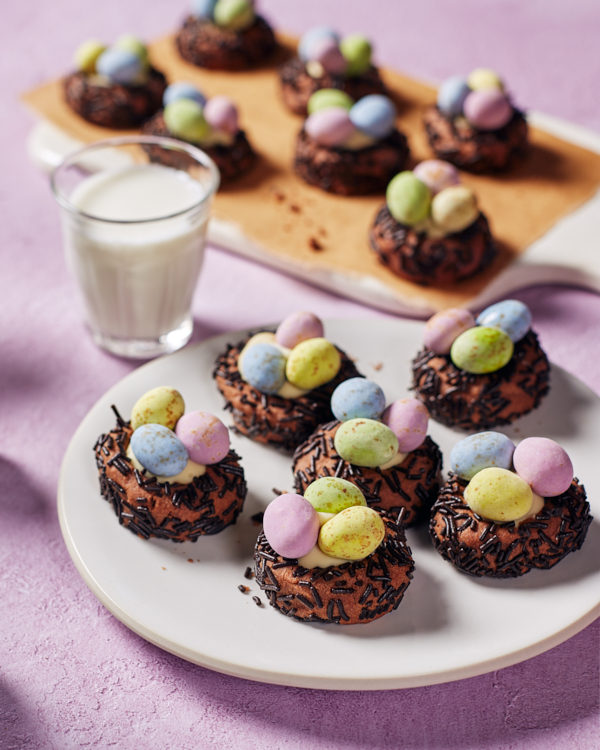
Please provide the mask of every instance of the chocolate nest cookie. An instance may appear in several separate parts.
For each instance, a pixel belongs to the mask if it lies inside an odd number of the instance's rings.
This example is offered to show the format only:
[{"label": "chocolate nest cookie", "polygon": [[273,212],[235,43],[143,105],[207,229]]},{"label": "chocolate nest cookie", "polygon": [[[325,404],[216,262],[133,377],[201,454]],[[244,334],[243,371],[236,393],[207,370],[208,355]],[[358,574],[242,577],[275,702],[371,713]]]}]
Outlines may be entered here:
[{"label": "chocolate nest cookie", "polygon": [[414,564],[410,549],[407,545],[402,525],[396,524],[388,516],[383,516],[386,529],[384,540],[372,554],[363,560],[350,562],[337,566],[309,569],[299,566],[298,561],[281,557],[271,548],[262,532],[257,541],[254,554],[256,581],[267,596],[271,605],[287,616],[303,621],[341,624],[345,625],[370,622],[397,608],[413,576]]},{"label": "chocolate nest cookie", "polygon": [[373,94],[390,95],[380,76],[378,69],[372,65],[367,71],[357,76],[349,77],[341,75],[325,74],[318,78],[313,78],[308,74],[305,64],[298,56],[284,63],[279,69],[282,96],[285,104],[294,114],[306,116],[308,100],[317,91],[321,89],[339,89],[345,91],[355,102],[365,96]]},{"label": "chocolate nest cookie", "polygon": [[229,344],[226,351],[217,359],[213,373],[217,386],[227,402],[225,409],[231,411],[236,430],[258,442],[276,444],[287,450],[292,450],[306,439],[320,424],[332,419],[330,404],[331,395],[339,383],[353,377],[362,377],[351,360],[340,349],[342,364],[339,372],[333,380],[296,399],[289,399],[261,393],[241,378],[237,364],[238,357],[248,338],[236,344]]},{"label": "chocolate nest cookie", "polygon": [[433,509],[430,524],[430,536],[438,552],[462,571],[471,575],[499,578],[514,578],[522,575],[534,568],[549,569],[571,552],[578,550],[582,545],[592,518],[584,487],[575,478],[565,493],[555,497],[545,498],[544,508],[532,518],[524,521],[517,528],[514,522],[499,524],[482,519],[464,502],[464,491],[468,482],[451,473],[449,479],[442,489]]},{"label": "chocolate nest cookie", "polygon": [[550,368],[547,357],[539,345],[537,336],[531,329],[522,340],[515,343],[513,355],[509,363],[497,371],[487,374],[472,374],[455,367],[449,355],[437,354],[427,348],[422,349],[413,361],[413,389],[416,395],[426,406],[432,418],[448,426],[471,430],[486,430],[497,426],[510,424],[518,418],[538,407],[542,399],[548,393]]},{"label": "chocolate nest cookie", "polygon": [[400,223],[390,213],[388,208],[385,204],[379,211],[369,234],[369,243],[372,250],[377,254],[379,261],[397,275],[420,285],[448,285],[470,277],[489,266],[497,254],[496,248],[485,215],[481,213],[476,221],[462,231],[438,238],[430,238],[426,232],[418,232],[412,227]]},{"label": "chocolate nest cookie", "polygon": [[141,85],[124,85],[112,82],[107,85],[99,84],[99,77],[81,72],[74,73],[66,77],[63,82],[64,95],[67,103],[73,110],[87,121],[100,126],[117,129],[135,128],[159,110],[162,106],[162,98],[167,85],[165,76],[155,68],[150,68],[147,81]]},{"label": "chocolate nest cookie", "polygon": [[[216,164],[220,172],[221,178],[221,184],[227,184],[251,170],[256,165],[257,157],[243,130],[239,130],[231,146],[221,145],[206,146],[198,145]],[[196,162],[185,153],[166,149],[159,146],[143,146],[151,161],[156,162],[172,167],[185,169]],[[162,110],[152,117],[142,128],[142,133],[148,135],[176,138],[169,130],[165,123]]]},{"label": "chocolate nest cookie", "polygon": [[524,157],[528,150],[528,127],[523,113],[515,109],[512,119],[502,128],[492,131],[477,131],[463,118],[456,120],[448,118],[435,106],[429,106],[424,115],[424,123],[430,146],[437,158],[447,161],[464,170],[478,173],[491,172],[505,169],[514,161]]},{"label": "chocolate nest cookie", "polygon": [[219,27],[210,20],[189,16],[176,37],[176,45],[181,56],[187,61],[197,66],[217,70],[239,71],[252,67],[269,57],[276,47],[276,42],[272,29],[261,16],[257,16],[253,24],[244,30],[237,32]]},{"label": "chocolate nest cookie", "polygon": [[384,193],[389,182],[395,175],[403,170],[409,154],[406,136],[395,130],[387,137],[364,149],[356,150],[322,146],[309,137],[303,129],[298,135],[294,163],[294,172],[306,182],[328,192],[340,195],[364,195],[374,193]]},{"label": "chocolate nest cookie", "polygon": [[334,437],[341,422],[337,420],[323,425],[296,449],[293,458],[293,469],[295,480],[295,491],[302,495],[310,484],[321,477],[334,476],[350,481],[362,491],[369,506],[375,509],[389,512],[405,526],[412,526],[429,512],[439,492],[442,457],[438,445],[428,436],[420,447],[410,452],[403,462],[383,471],[379,468],[360,467],[345,461],[337,454],[334,444]]},{"label": "chocolate nest cookie", "polygon": [[132,432],[132,427],[118,416],[118,426],[108,433],[100,436],[94,448],[99,475],[101,495],[111,504],[121,524],[137,535],[145,539],[152,537],[179,542],[190,541],[195,542],[200,536],[216,534],[235,522],[242,509],[247,490],[243,469],[239,464],[239,457],[232,449],[220,462],[206,467],[206,474],[195,478],[190,484],[158,483],[154,476],[145,476],[135,469],[126,454]]}]

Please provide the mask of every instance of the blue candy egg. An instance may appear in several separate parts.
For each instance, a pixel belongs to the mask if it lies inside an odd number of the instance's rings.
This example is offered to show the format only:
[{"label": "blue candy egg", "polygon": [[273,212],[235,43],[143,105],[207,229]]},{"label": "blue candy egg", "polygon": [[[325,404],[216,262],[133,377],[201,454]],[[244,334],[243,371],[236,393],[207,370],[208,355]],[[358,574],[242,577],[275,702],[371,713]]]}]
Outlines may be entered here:
[{"label": "blue candy egg", "polygon": [[440,111],[447,115],[453,117],[463,114],[463,105],[467,96],[471,91],[466,80],[458,76],[454,76],[447,79],[443,82],[438,90],[437,99],[437,104]]},{"label": "blue candy egg", "polygon": [[267,394],[276,394],[285,382],[286,357],[278,347],[268,343],[258,343],[248,348],[243,357],[243,378],[251,385],[261,392]]},{"label": "blue candy egg", "polygon": [[188,82],[177,82],[169,85],[165,90],[163,97],[163,106],[165,107],[169,104],[179,99],[189,99],[198,102],[203,108],[207,100],[205,96],[192,84]]},{"label": "blue candy egg", "polygon": [[157,476],[171,477],[175,476],[185,469],[188,461],[188,452],[184,445],[172,430],[160,424],[150,423],[138,427],[133,433],[131,439],[131,448],[139,463],[148,471]]},{"label": "blue candy egg", "polygon": [[392,101],[387,97],[382,95],[367,95],[354,104],[350,110],[349,115],[351,121],[358,129],[370,136],[377,139],[386,137],[391,133],[394,127],[394,122],[397,112],[396,108]]},{"label": "blue candy egg", "polygon": [[143,71],[143,64],[138,55],[130,50],[115,47],[111,47],[104,51],[98,58],[96,62],[96,72],[108,78],[117,83],[126,85],[134,83],[139,78]]},{"label": "blue candy egg", "polygon": [[515,447],[514,443],[505,435],[495,432],[483,432],[468,436],[454,446],[450,454],[450,462],[451,470],[463,479],[470,480],[482,469],[494,467],[510,470],[512,466],[512,458]]},{"label": "blue candy egg", "polygon": [[204,18],[213,19],[214,14],[214,10],[217,0],[192,0],[191,8],[192,15],[198,18]]},{"label": "blue candy egg", "polygon": [[298,55],[302,60],[307,61],[313,59],[313,46],[316,41],[327,38],[333,39],[337,44],[339,41],[339,35],[332,29],[328,27],[317,27],[308,31],[302,36],[298,46]]},{"label": "blue candy egg", "polygon": [[477,317],[476,321],[479,326],[498,328],[504,331],[514,343],[520,341],[527,333],[531,327],[532,317],[529,308],[523,303],[517,300],[504,300],[488,307]]},{"label": "blue candy egg", "polygon": [[336,419],[343,421],[354,419],[370,419],[377,420],[385,408],[385,397],[381,388],[375,382],[359,377],[355,377],[342,382],[334,391],[331,398],[331,408]]}]

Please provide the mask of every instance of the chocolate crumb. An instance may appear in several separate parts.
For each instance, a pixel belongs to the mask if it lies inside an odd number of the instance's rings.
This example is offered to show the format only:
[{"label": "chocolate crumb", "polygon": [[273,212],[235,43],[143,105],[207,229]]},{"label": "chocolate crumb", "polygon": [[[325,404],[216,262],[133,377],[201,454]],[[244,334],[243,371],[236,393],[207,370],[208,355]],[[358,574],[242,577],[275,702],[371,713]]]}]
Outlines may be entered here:
[{"label": "chocolate crumb", "polygon": [[254,525],[261,525],[263,522],[264,513],[263,512],[259,512],[250,517]]},{"label": "chocolate crumb", "polygon": [[272,490],[272,492],[276,495],[282,495],[287,493],[287,490],[281,490],[277,488],[273,487]]},{"label": "chocolate crumb", "polygon": [[247,593],[249,591],[249,587],[244,585],[239,585],[238,588],[239,591],[243,593]]},{"label": "chocolate crumb", "polygon": [[253,596],[252,598],[256,605],[258,606],[262,606],[262,602],[260,598],[257,596]]},{"label": "chocolate crumb", "polygon": [[252,569],[249,565],[244,572],[244,577],[249,580],[253,578],[254,576],[254,574]]},{"label": "chocolate crumb", "polygon": [[322,244],[314,237],[309,238],[309,246],[312,250],[317,251],[321,251],[324,249]]}]

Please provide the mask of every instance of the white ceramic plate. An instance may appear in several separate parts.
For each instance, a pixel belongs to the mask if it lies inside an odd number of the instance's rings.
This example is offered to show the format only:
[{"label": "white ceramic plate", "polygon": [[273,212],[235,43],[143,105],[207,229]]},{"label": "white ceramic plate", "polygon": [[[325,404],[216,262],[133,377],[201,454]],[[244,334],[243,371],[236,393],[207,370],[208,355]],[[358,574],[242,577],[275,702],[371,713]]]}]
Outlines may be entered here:
[{"label": "white ceramic plate", "polygon": [[[182,391],[188,409],[203,409],[220,415],[223,403],[211,377],[214,360],[227,341],[236,341],[242,334],[226,334],[143,366],[119,382],[93,407],[76,432],[64,458],[58,492],[59,517],[66,545],[83,579],[108,610],[141,637],[189,661],[222,672],[259,681],[313,688],[360,690],[423,686],[472,676],[520,662],[557,645],[585,627],[600,614],[600,524],[594,520],[582,550],[570,555],[551,571],[534,571],[517,580],[480,580],[461,574],[435,552],[424,529],[407,532],[416,563],[416,574],[398,610],[368,625],[332,626],[296,622],[268,607],[256,584],[243,578],[259,530],[249,519],[273,498],[272,488],[291,489],[291,459],[276,450],[233,436],[232,445],[241,455],[250,491],[239,523],[216,536],[181,545],[155,540],[143,541],[119,525],[111,507],[100,496],[92,448],[99,434],[115,425],[110,406],[114,402],[126,418],[139,395],[158,385],[170,385]],[[600,519],[600,502],[597,443],[600,426],[600,399],[570,375],[553,366],[551,393],[539,410],[505,431],[514,439],[537,435],[555,438],[570,453],[578,476],[585,484],[595,517]],[[334,321],[326,323],[326,335],[355,358],[361,371],[381,384],[389,401],[407,396],[411,358],[419,348],[423,324],[410,321]],[[432,422],[429,432],[446,454],[462,435]],[[251,591],[242,595],[237,586],[250,583]],[[264,606],[260,608],[251,600],[258,593]]]}]

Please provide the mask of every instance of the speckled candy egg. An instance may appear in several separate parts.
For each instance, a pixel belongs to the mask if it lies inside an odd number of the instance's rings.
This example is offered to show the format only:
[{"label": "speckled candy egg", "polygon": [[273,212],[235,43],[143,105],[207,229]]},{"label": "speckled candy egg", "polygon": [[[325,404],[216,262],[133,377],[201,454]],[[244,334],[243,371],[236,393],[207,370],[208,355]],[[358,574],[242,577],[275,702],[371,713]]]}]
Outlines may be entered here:
[{"label": "speckled candy egg", "polygon": [[363,494],[357,486],[346,480],[335,477],[323,477],[313,482],[306,490],[304,497],[312,504],[316,511],[328,513],[338,513],[346,508],[360,505],[367,506],[366,500]]},{"label": "speckled candy egg", "polygon": [[198,18],[206,18],[211,19],[213,18],[214,10],[217,0],[192,0],[191,7],[192,15]]},{"label": "speckled candy egg", "polygon": [[143,424],[133,432],[131,439],[131,448],[135,456],[141,465],[155,476],[166,477],[175,476],[184,470],[188,461],[188,452],[183,444],[172,430],[160,424]]},{"label": "speckled candy egg", "polygon": [[486,519],[501,523],[513,521],[527,514],[531,509],[533,501],[533,494],[531,488],[523,479],[513,472],[500,468],[491,467],[478,472],[466,487],[464,494],[465,502],[476,513]]},{"label": "speckled candy egg", "polygon": [[331,147],[339,146],[355,132],[355,127],[350,119],[348,111],[341,107],[334,107],[326,109],[322,109],[309,116],[305,122],[304,129],[308,136],[322,146]]},{"label": "speckled candy egg", "polygon": [[508,99],[503,92],[496,89],[481,89],[470,93],[465,99],[463,107],[465,116],[471,125],[481,131],[497,130],[505,126],[513,118],[513,109]]},{"label": "speckled candy egg", "polygon": [[95,67],[98,74],[102,75],[119,84],[128,85],[135,83],[143,73],[144,68],[142,62],[138,56],[129,50],[112,47],[107,49],[97,58]]},{"label": "speckled candy egg", "polygon": [[461,334],[452,345],[450,355],[452,360],[456,367],[472,374],[483,374],[497,371],[506,365],[512,357],[514,346],[508,335],[499,329],[479,326],[475,326]]},{"label": "speckled candy egg", "polygon": [[305,498],[297,494],[285,493],[274,499],[266,508],[263,519],[263,527],[266,538],[273,549],[280,555],[287,558],[296,559],[305,555],[314,547],[317,542],[320,527],[319,518],[315,509]]},{"label": "speckled candy egg", "polygon": [[463,105],[471,90],[466,80],[458,76],[454,76],[445,80],[438,89],[437,100],[437,105],[441,112],[449,117],[453,117],[461,115],[463,111]]},{"label": "speckled candy egg", "polygon": [[229,453],[230,441],[228,429],[219,418],[209,413],[200,411],[193,411],[185,414],[178,421],[175,430],[177,436],[185,446],[191,460],[198,464],[209,465],[217,463]]},{"label": "speckled candy egg", "polygon": [[113,46],[116,48],[121,49],[128,50],[138,56],[145,67],[149,64],[148,51],[144,43],[137,37],[131,34],[124,34],[117,39]]},{"label": "speckled candy egg", "polygon": [[510,338],[515,343],[521,340],[527,333],[531,327],[532,317],[529,308],[523,303],[517,300],[504,300],[493,305],[483,310],[477,318],[477,325],[498,328],[504,331]]},{"label": "speckled candy egg", "polygon": [[353,506],[342,511],[329,520],[321,527],[318,538],[319,547],[326,555],[351,560],[362,560],[376,550],[383,540],[385,535],[385,526],[379,514],[371,508],[360,506]]},{"label": "speckled candy egg", "polygon": [[438,354],[449,354],[453,343],[460,334],[469,329],[475,326],[475,317],[467,310],[459,308],[452,308],[450,309],[441,311],[430,318],[426,323],[423,338],[423,344],[432,351]]},{"label": "speckled candy egg", "polygon": [[229,97],[220,95],[211,98],[207,101],[204,107],[204,116],[208,124],[216,130],[222,131],[234,136],[239,131],[238,121],[238,111],[235,104]]},{"label": "speckled candy egg", "polygon": [[505,89],[502,81],[496,72],[490,69],[484,68],[477,68],[470,73],[467,79],[467,83],[472,90],[495,89],[502,91]]},{"label": "speckled candy egg", "polygon": [[329,37],[321,37],[313,42],[311,53],[311,59],[321,64],[324,71],[332,75],[341,75],[345,73],[348,65],[346,59],[342,53],[336,40]]},{"label": "speckled candy egg", "polygon": [[176,389],[162,385],[147,392],[135,403],[131,413],[131,425],[134,431],[143,424],[154,423],[162,425],[174,431],[177,422],[184,413],[185,409],[184,401],[181,395]]},{"label": "speckled candy egg", "polygon": [[278,347],[268,343],[258,343],[244,351],[243,364],[243,374],[244,380],[261,392],[267,394],[276,394],[285,382],[286,357]]},{"label": "speckled candy egg", "polygon": [[342,423],[336,432],[334,439],[335,450],[345,461],[360,466],[374,468],[388,463],[398,452],[398,439],[389,427],[381,422],[368,419],[354,419]]},{"label": "speckled candy egg", "polygon": [[372,48],[368,39],[361,34],[352,34],[343,38],[339,45],[340,49],[346,60],[348,65],[346,73],[349,76],[356,76],[361,74],[368,70],[371,65],[371,60]]},{"label": "speckled candy egg", "polygon": [[355,377],[342,382],[334,391],[331,398],[331,409],[336,419],[343,421],[357,418],[378,419],[381,415],[385,407],[385,397],[381,388],[375,382],[359,377]]},{"label": "speckled candy egg", "polygon": [[349,113],[349,117],[357,129],[376,139],[386,138],[393,130],[397,111],[395,105],[389,97],[377,94],[373,94],[362,98],[354,104]]},{"label": "speckled candy egg", "polygon": [[395,176],[388,185],[386,192],[386,202],[391,215],[400,223],[411,226],[420,222],[427,218],[431,202],[431,194],[428,187],[410,171],[404,171]]},{"label": "speckled candy egg", "polygon": [[524,440],[516,447],[513,458],[514,467],[519,475],[532,489],[537,494],[543,497],[553,497],[561,494],[568,489],[572,481],[574,472],[571,460],[565,450],[551,439],[540,437],[532,437]]},{"label": "speckled candy egg", "polygon": [[512,459],[515,448],[514,443],[506,436],[500,433],[488,431],[468,436],[454,446],[450,454],[450,465],[453,472],[463,479],[470,480],[480,471],[486,468],[495,467],[509,470],[512,466]]},{"label": "speckled candy egg", "polygon": [[474,193],[471,189],[463,185],[455,185],[446,188],[433,197],[431,204],[431,216],[434,222],[445,231],[451,233],[459,232],[467,228],[478,218],[480,213]]},{"label": "speckled candy egg", "polygon": [[206,102],[206,97],[192,83],[186,82],[175,82],[167,87],[163,95],[163,105],[164,107],[179,99],[189,99],[197,102],[202,108]]},{"label": "speckled candy egg", "polygon": [[337,89],[320,89],[310,96],[307,105],[307,110],[310,115],[320,110],[335,107],[340,107],[349,111],[352,107],[354,103],[351,97],[344,91]]},{"label": "speckled candy egg", "polygon": [[456,168],[451,164],[441,160],[434,159],[422,161],[418,164],[413,171],[413,175],[424,183],[429,189],[433,197],[444,189],[453,185],[459,184],[460,180],[459,174]]},{"label": "speckled candy egg", "polygon": [[398,439],[398,450],[403,453],[413,451],[423,443],[427,435],[429,414],[426,408],[419,400],[411,398],[398,400],[389,405],[383,413],[382,418],[383,423],[388,426]]},{"label": "speckled candy egg", "polygon": [[253,5],[250,0],[217,0],[213,12],[214,21],[219,26],[235,32],[241,31],[247,28],[254,22],[255,14]]},{"label": "speckled candy egg", "polygon": [[96,62],[99,56],[106,50],[106,46],[95,40],[88,40],[80,45],[77,49],[74,56],[75,63],[78,69],[86,73],[92,73],[96,72]]},{"label": "speckled candy egg", "polygon": [[200,143],[205,139],[209,132],[209,127],[204,115],[202,106],[196,101],[183,98],[172,102],[165,107],[163,114],[166,126],[173,135],[186,141],[193,143]]},{"label": "speckled candy egg", "polygon": [[337,44],[339,41],[339,37],[336,31],[328,27],[316,27],[306,32],[302,37],[298,46],[298,54],[301,59],[305,61],[313,60],[312,53],[314,43],[323,38],[328,38],[333,39]]},{"label": "speckled candy egg", "polygon": [[299,311],[290,314],[280,323],[276,331],[276,337],[277,343],[289,349],[292,349],[302,342],[314,338],[322,338],[324,333],[324,329],[322,321],[315,314],[305,311]]},{"label": "speckled candy egg", "polygon": [[298,344],[291,352],[286,364],[286,374],[288,381],[300,389],[311,390],[331,381],[339,372],[341,365],[341,358],[339,352],[333,344],[323,338],[312,338]]}]

